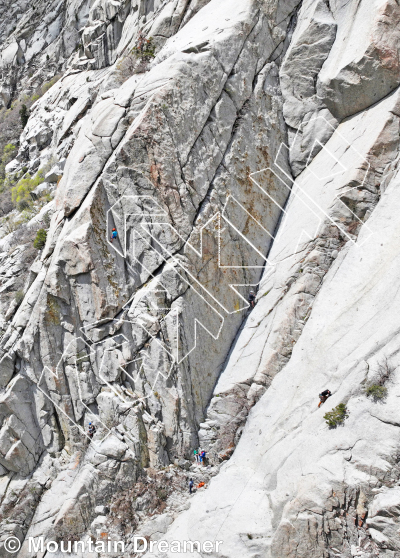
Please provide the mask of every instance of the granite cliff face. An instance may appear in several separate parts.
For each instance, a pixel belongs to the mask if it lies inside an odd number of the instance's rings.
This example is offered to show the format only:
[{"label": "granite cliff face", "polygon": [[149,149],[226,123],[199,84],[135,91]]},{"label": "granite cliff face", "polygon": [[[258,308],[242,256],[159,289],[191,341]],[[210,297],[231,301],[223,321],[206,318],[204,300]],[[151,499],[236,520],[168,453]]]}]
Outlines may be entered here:
[{"label": "granite cliff face", "polygon": [[[129,556],[134,534],[169,540],[223,540],[218,557],[321,558],[360,556],[400,558],[399,375],[398,219],[400,123],[399,6],[396,1],[185,0],[67,1],[28,4],[18,0],[0,7],[0,97],[4,113],[39,90],[5,176],[12,181],[44,169],[50,199],[25,225],[0,239],[0,326],[0,555],[13,556],[3,544],[10,535],[22,541],[19,557],[37,556],[28,549],[29,536],[61,541],[105,537],[125,540]],[[349,415],[341,426],[329,429],[323,415],[343,402]],[[47,230],[47,241],[38,253],[26,239],[40,222]],[[191,464],[193,447],[207,448],[210,466],[201,470]],[[385,381],[386,397],[379,402],[366,395],[366,387]],[[207,481],[207,486],[188,499],[186,477]],[[329,386],[334,395],[318,410],[318,393]],[[257,306],[250,314],[246,298],[251,287],[257,291]],[[92,441],[87,436],[89,421],[98,429]],[[11,302],[7,292],[23,293]]]}]

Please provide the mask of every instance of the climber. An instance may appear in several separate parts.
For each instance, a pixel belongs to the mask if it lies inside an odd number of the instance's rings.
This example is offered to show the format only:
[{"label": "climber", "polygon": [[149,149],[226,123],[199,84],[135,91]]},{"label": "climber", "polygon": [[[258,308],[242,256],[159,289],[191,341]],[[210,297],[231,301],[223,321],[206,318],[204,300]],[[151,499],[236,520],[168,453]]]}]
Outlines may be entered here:
[{"label": "climber", "polygon": [[94,424],[90,422],[89,425],[88,430],[88,434],[91,440],[96,432],[96,428]]},{"label": "climber", "polygon": [[197,449],[194,449],[193,453],[194,455],[195,461],[198,462],[199,462],[199,453]]},{"label": "climber", "polygon": [[201,453],[201,460],[204,466],[205,464],[206,466],[206,451],[203,450]]},{"label": "climber", "polygon": [[112,231],[110,239],[111,243],[114,239],[116,239],[118,235],[118,233],[114,227],[112,230]]},{"label": "climber", "polygon": [[194,483],[192,478],[190,478],[189,485],[189,493],[192,494],[192,490],[193,490]]},{"label": "climber", "polygon": [[249,303],[252,309],[253,308],[255,307],[255,302],[256,296],[253,290],[249,292]]},{"label": "climber", "polygon": [[325,390],[319,394],[320,401],[318,405],[319,408],[332,394],[330,390]]}]

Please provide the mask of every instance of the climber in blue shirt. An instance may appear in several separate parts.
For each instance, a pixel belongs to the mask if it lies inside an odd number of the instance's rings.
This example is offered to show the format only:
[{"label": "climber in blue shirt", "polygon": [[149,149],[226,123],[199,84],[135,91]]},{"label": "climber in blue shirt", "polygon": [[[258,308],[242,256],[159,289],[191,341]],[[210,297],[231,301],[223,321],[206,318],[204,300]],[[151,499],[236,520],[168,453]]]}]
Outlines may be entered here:
[{"label": "climber in blue shirt", "polygon": [[112,230],[110,241],[112,242],[112,241],[117,238],[118,234],[118,233],[114,227]]},{"label": "climber in blue shirt", "polygon": [[96,428],[94,424],[90,422],[89,425],[88,430],[88,434],[90,438],[91,440],[96,432]]}]

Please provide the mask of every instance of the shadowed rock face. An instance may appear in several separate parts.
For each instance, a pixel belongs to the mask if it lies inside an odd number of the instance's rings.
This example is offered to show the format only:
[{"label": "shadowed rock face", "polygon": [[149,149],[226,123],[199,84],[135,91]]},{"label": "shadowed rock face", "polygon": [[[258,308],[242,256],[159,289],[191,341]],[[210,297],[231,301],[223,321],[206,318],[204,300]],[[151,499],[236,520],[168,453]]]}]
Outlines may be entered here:
[{"label": "shadowed rock face", "polygon": [[[395,523],[398,517],[397,321],[397,168],[399,145],[397,3],[314,2],[243,0],[106,2],[12,5],[13,29],[2,19],[0,26],[3,105],[58,72],[62,77],[33,105],[10,170],[37,169],[51,161],[46,178],[56,195],[43,211],[52,216],[45,244],[27,274],[21,303],[7,307],[0,293],[2,324],[0,375],[0,545],[11,534],[24,542],[19,556],[30,556],[28,537],[82,541],[102,531],[131,545],[132,532],[170,540],[224,540],[218,556],[264,556],[272,558],[396,557],[400,549]],[[181,491],[194,447],[206,448],[211,466],[203,478],[213,481],[188,504]],[[24,247],[15,252],[18,230],[1,239],[1,290],[14,288],[7,269],[21,273]],[[386,399],[378,404],[364,395],[384,359],[392,371]],[[329,431],[322,416],[343,401],[350,414],[342,426]],[[257,307],[249,315],[246,300],[251,287],[259,292]],[[162,494],[150,475],[165,468],[165,489]],[[329,386],[334,395],[318,410],[318,393]],[[97,425],[93,440],[87,436],[89,421]],[[115,501],[121,508],[118,516],[107,514]],[[146,59],[136,52],[142,47],[150,49]],[[124,503],[123,494],[134,494],[132,502]],[[140,492],[146,474],[149,489]]]}]

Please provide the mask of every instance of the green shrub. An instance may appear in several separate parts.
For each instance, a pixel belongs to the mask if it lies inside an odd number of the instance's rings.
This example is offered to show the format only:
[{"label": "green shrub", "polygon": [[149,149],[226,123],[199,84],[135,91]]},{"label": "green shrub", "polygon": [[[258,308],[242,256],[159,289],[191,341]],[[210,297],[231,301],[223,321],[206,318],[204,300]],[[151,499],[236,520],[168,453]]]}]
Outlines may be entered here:
[{"label": "green shrub", "polygon": [[12,200],[16,205],[23,201],[31,202],[30,194],[36,187],[44,181],[43,172],[44,171],[40,171],[32,178],[28,172],[26,178],[22,178],[12,189]]},{"label": "green shrub", "polygon": [[29,104],[31,105],[34,103],[47,92],[60,78],[62,76],[55,76],[50,80],[45,83],[40,87],[35,92],[29,100]]},{"label": "green shrub", "polygon": [[16,148],[16,146],[10,143],[9,143],[4,146],[2,158],[2,162],[6,162],[6,165],[13,157],[13,153],[15,152]]},{"label": "green shrub", "polygon": [[24,297],[24,292],[21,290],[19,290],[15,292],[14,298],[18,307],[21,304]]},{"label": "green shrub", "polygon": [[45,225],[43,226],[47,229],[50,227],[51,217],[49,212],[47,212],[43,217],[42,221],[41,222]]},{"label": "green shrub", "polygon": [[138,37],[136,46],[133,48],[132,53],[139,57],[143,61],[148,61],[155,56],[155,46],[153,42],[153,38],[146,39],[143,33],[140,32]]},{"label": "green shrub", "polygon": [[[148,40],[141,31],[140,31],[135,47],[116,64],[116,76],[119,82],[123,83],[133,75],[143,73],[148,70],[149,62],[155,55],[155,46],[153,43],[153,39],[151,36]],[[168,108],[165,104],[163,108]]]},{"label": "green shrub", "polygon": [[343,423],[348,416],[346,405],[343,403],[338,404],[332,411],[328,412],[324,415],[324,418],[329,427],[333,428]]},{"label": "green shrub", "polygon": [[45,229],[42,228],[37,231],[37,233],[33,243],[34,247],[35,248],[39,250],[43,248],[45,246],[47,235],[47,231],[46,233]]},{"label": "green shrub", "polygon": [[[13,210],[17,201],[11,202],[11,190],[16,184],[21,177],[14,173],[5,175],[5,166],[15,157],[17,148],[11,142],[14,138],[19,137],[28,120],[30,109],[34,101],[42,96],[60,78],[56,75],[54,78],[33,92],[34,96],[33,101],[30,96],[23,94],[13,100],[10,108],[4,107],[0,108],[0,216],[5,215]],[[28,170],[26,166],[23,171],[24,175]],[[33,71],[29,71],[30,77],[33,75]]]},{"label": "green shrub", "polygon": [[57,75],[50,80],[50,81],[45,83],[42,87],[41,90],[41,94],[43,95],[59,80],[61,76]]},{"label": "green shrub", "polygon": [[388,390],[385,384],[390,383],[393,375],[396,369],[396,367],[389,361],[387,357],[383,357],[376,365],[376,370],[374,376],[373,383],[369,384],[365,389],[365,393],[367,397],[372,397],[375,402],[382,400],[387,396]]},{"label": "green shrub", "polygon": [[366,388],[365,392],[367,396],[367,397],[371,397],[376,401],[384,399],[387,395],[387,388],[381,385],[376,384],[372,384]]},{"label": "green shrub", "polygon": [[0,157],[0,188],[1,190],[4,184],[5,174],[5,168],[8,163],[13,159],[14,154],[16,150],[16,146],[10,143],[9,143],[4,146],[2,154]]},{"label": "green shrub", "polygon": [[22,212],[30,208],[30,205],[28,201],[29,200],[23,199],[17,203],[17,207],[18,211]]},{"label": "green shrub", "polygon": [[36,90],[35,94],[31,97],[30,102],[31,104],[35,102],[45,94],[60,78],[62,76],[56,75],[49,81],[43,84],[40,88]]},{"label": "green shrub", "polygon": [[1,177],[4,178],[4,169],[7,164],[13,159],[14,154],[16,150],[16,146],[10,143],[9,143],[4,146],[0,161],[1,171],[0,169],[1,175]]},{"label": "green shrub", "polygon": [[[0,109],[0,214],[8,214],[15,206],[11,201],[11,188],[15,185],[18,180],[16,173],[5,175],[5,166],[16,156],[17,147],[11,143],[14,138],[19,137],[22,131],[22,124],[26,124],[26,117],[22,123],[21,119],[20,110],[26,116],[31,105],[30,99],[26,95],[22,95],[12,102],[12,108],[7,109],[4,107]],[[25,105],[26,109],[21,107]]]}]

